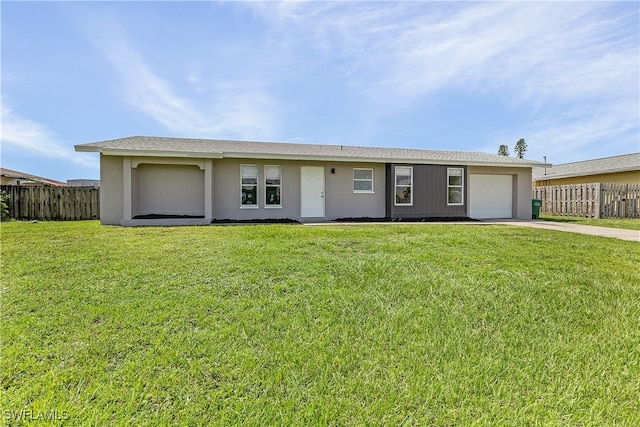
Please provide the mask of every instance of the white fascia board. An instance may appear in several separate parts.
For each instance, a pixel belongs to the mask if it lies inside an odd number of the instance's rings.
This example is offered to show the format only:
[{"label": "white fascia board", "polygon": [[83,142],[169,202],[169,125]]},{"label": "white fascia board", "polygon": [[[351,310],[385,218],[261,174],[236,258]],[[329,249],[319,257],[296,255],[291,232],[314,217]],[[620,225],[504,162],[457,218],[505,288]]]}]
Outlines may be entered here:
[{"label": "white fascia board", "polygon": [[387,159],[383,159],[366,157],[352,157],[338,156],[316,155],[276,154],[278,153],[253,153],[231,152],[225,152],[223,158],[252,159],[277,160],[317,161],[336,162],[351,162],[382,163],[391,162]]},{"label": "white fascia board", "polygon": [[173,151],[157,151],[117,149],[112,149],[104,148],[100,150],[90,150],[93,151],[98,151],[104,155],[119,156],[152,157],[171,157],[194,158],[222,158],[223,156],[221,152],[195,152]]},{"label": "white fascia board", "polygon": [[470,166],[478,166],[499,167],[522,168],[549,168],[553,165],[545,163],[510,163],[488,162],[466,162],[465,165]]},{"label": "white fascia board", "polygon": [[475,161],[455,160],[433,160],[423,159],[415,160],[391,159],[386,161],[386,163],[407,164],[425,164],[434,165],[457,166],[472,166],[493,167],[516,168],[528,168],[539,167],[539,163],[512,163],[490,162]]},{"label": "white fascia board", "polygon": [[117,149],[93,146],[76,145],[74,150],[85,152],[99,152],[105,155],[122,156],[168,157],[211,158],[215,159],[226,158],[248,159],[283,160],[333,162],[374,163],[390,163],[452,165],[502,167],[531,168],[529,167],[552,168],[550,163],[511,163],[456,160],[412,159],[365,157],[360,157],[317,155],[308,155],[265,153],[224,152],[195,152],[173,151],[143,150]]},{"label": "white fascia board", "polygon": [[425,164],[463,166],[472,166],[493,167],[516,168],[550,167],[544,164],[534,163],[513,163],[491,162],[476,161],[454,160],[447,161],[441,160],[409,160],[405,161],[394,160],[388,162],[390,163]]},{"label": "white fascia board", "polygon": [[74,148],[76,152],[101,152],[103,148],[94,146],[89,146],[78,144],[80,145],[74,145]]},{"label": "white fascia board", "polygon": [[390,163],[450,165],[510,167],[520,167],[524,168],[539,167],[551,167],[551,164],[543,163],[513,163],[491,162],[456,160],[410,159],[363,157],[308,155],[253,153],[225,152],[223,158],[235,158],[275,160],[319,161],[334,162],[374,163]]}]

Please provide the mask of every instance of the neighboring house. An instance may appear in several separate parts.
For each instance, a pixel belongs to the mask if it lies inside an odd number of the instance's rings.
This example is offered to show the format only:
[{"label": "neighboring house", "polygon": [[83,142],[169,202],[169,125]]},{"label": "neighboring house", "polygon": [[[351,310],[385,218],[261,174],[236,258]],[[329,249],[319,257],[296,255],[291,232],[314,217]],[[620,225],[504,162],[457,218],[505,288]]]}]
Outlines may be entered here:
[{"label": "neighboring house", "polygon": [[134,136],[120,139],[76,145],[76,151],[100,153],[101,185],[100,217],[103,224],[138,225],[207,224],[214,220],[249,220],[290,219],[305,222],[327,221],[343,218],[431,218],[435,217],[508,218],[531,219],[531,167],[551,167],[545,163],[485,153],[388,148],[236,141]]},{"label": "neighboring house", "polygon": [[3,185],[26,186],[47,186],[66,187],[66,183],[46,178],[17,171],[4,168],[0,168],[0,177],[1,179],[0,184]]},{"label": "neighboring house", "polygon": [[640,153],[629,154],[598,159],[555,165],[550,168],[533,168],[533,186],[565,185],[570,184],[597,183],[640,184]]},{"label": "neighboring house", "polygon": [[68,187],[90,187],[99,188],[100,186],[100,182],[99,180],[87,179],[68,179],[66,183]]}]

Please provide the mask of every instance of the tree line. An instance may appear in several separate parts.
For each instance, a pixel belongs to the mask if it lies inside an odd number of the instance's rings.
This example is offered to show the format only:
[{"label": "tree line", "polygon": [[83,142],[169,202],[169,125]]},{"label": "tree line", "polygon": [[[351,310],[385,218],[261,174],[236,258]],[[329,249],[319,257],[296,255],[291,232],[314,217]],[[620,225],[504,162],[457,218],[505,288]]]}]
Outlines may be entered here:
[{"label": "tree line", "polygon": [[[527,150],[527,145],[524,139],[519,139],[515,145],[514,151],[518,158],[524,158],[524,155]],[[503,144],[499,145],[498,154],[504,156],[510,156],[509,149],[507,145]]]}]

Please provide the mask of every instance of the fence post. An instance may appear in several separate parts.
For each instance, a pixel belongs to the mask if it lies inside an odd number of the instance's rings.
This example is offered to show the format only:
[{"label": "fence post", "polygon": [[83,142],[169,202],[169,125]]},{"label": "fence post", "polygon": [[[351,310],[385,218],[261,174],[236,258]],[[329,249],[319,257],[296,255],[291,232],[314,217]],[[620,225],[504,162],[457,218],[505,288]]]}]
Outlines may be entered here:
[{"label": "fence post", "polygon": [[629,218],[640,218],[640,184],[586,183],[588,184],[543,186],[532,188],[532,197],[544,200],[540,213],[563,216],[568,215],[587,216],[597,219],[610,217]]},{"label": "fence post", "polygon": [[596,208],[594,218],[597,219],[601,218],[601,213],[603,209],[602,185],[601,183],[597,183],[596,182],[594,191],[595,199],[594,207]]},{"label": "fence post", "polygon": [[15,186],[1,185],[0,190],[6,193],[8,197],[7,205],[9,209],[9,213],[12,218],[25,220],[76,220],[99,219],[99,200],[100,188],[83,187]]}]

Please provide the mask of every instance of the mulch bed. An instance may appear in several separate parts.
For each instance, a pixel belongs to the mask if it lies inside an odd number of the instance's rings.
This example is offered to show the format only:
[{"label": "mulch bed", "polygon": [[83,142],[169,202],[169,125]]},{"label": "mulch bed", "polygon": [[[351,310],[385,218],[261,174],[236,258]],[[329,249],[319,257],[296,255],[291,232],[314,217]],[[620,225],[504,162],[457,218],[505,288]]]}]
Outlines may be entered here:
[{"label": "mulch bed", "polygon": [[403,222],[407,223],[428,222],[462,222],[460,221],[480,222],[479,220],[473,219],[466,217],[428,217],[406,218],[375,218],[363,217],[361,218],[342,218],[334,220],[336,222],[360,222],[364,223],[379,222]]}]

